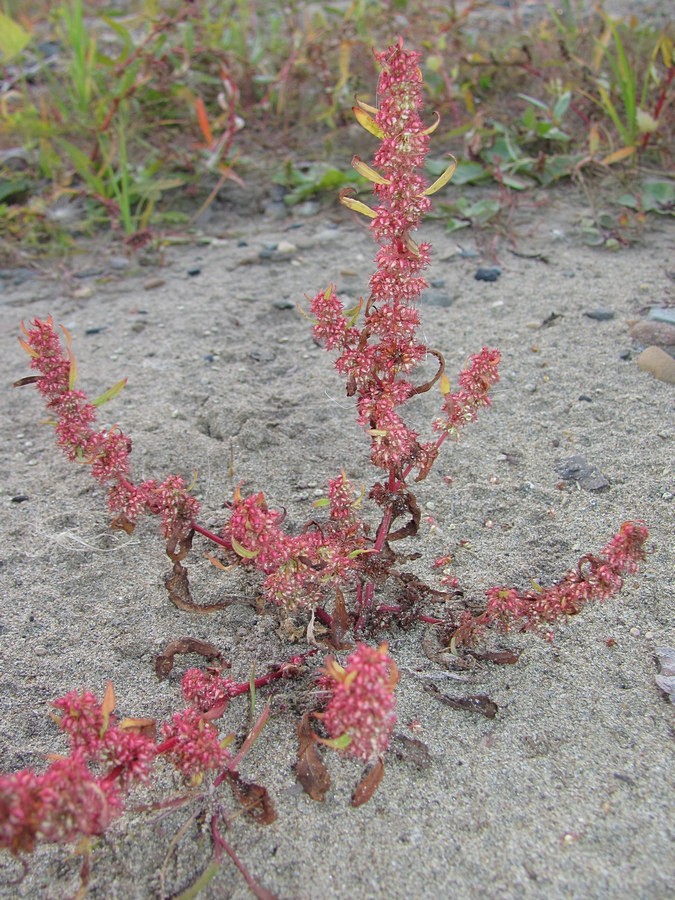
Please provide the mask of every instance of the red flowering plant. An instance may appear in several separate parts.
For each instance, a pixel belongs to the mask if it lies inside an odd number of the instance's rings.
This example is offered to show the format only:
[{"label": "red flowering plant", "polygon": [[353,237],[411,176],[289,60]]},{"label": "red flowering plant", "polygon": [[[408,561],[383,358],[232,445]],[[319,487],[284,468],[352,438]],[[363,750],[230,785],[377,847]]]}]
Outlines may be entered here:
[{"label": "red flowering plant", "polygon": [[[437,625],[454,650],[477,640],[488,625],[541,630],[556,619],[579,612],[588,601],[611,597],[644,558],[648,530],[640,523],[626,522],[598,557],[587,555],[565,579],[553,587],[521,594],[510,588],[491,588],[484,612],[476,615],[458,606],[440,619],[424,612],[424,600],[439,594],[408,573],[399,572],[393,543],[417,535],[421,515],[410,484],[426,478],[448,436],[453,438],[490,403],[490,391],[498,380],[499,351],[485,347],[472,358],[452,391],[442,354],[421,340],[417,301],[427,284],[423,274],[430,262],[430,245],[413,237],[430,205],[430,197],[452,178],[455,162],[431,185],[422,169],[438,119],[429,127],[421,119],[423,81],[416,52],[405,50],[400,41],[375,57],[382,68],[378,86],[379,108],[358,101],[355,119],[380,142],[372,166],[354,156],[353,167],[373,184],[375,202],[372,207],[344,192],[340,200],[350,209],[367,217],[379,248],[367,298],[348,308],[331,285],[317,293],[309,304],[315,338],[336,356],[335,366],[345,380],[347,396],[354,397],[358,419],[370,439],[372,462],[379,475],[366,496],[355,489],[343,471],[329,482],[323,521],[310,521],[298,535],[284,529],[284,512],[270,508],[264,494],[234,492],[226,522],[217,533],[198,524],[199,505],[180,476],[134,483],[130,471],[131,441],[118,428],[96,429],[96,407],[116,394],[123,382],[92,403],[75,385],[77,372],[67,331],[64,348],[50,317],[24,328],[24,345],[35,373],[18,383],[35,383],[54,421],[57,442],[69,458],[91,466],[93,477],[106,487],[114,525],[131,531],[141,514],[158,514],[174,570],[166,582],[170,598],[184,609],[192,606],[184,561],[196,533],[217,545],[230,563],[258,570],[261,576],[264,599],[287,610],[306,610],[311,616],[308,634],[315,641],[314,618],[325,628],[325,644],[336,652],[354,647],[344,638],[350,630],[358,640],[395,616],[403,625],[420,619]],[[330,655],[319,677],[321,709],[302,719],[297,775],[312,796],[322,796],[323,788],[306,773],[319,771],[315,746],[324,742],[380,770],[395,721],[396,668],[384,644],[376,649],[360,642],[343,666]],[[184,681],[184,694],[193,705],[165,726],[163,744],[113,749],[107,730],[87,728],[73,745],[73,765],[101,798],[100,816],[83,830],[94,834],[119,807],[119,788],[146,774],[145,763],[162,754],[186,775],[197,765],[229,767],[212,734],[210,720],[239,690],[217,673],[190,673]],[[426,439],[406,423],[402,411],[409,400],[436,387],[440,394],[440,410]],[[32,838],[4,836],[1,843],[13,850],[30,849],[32,839],[51,834],[50,828],[22,823]],[[406,595],[408,602],[377,606],[375,592],[389,580]],[[19,793],[37,797],[40,776],[15,777],[13,810]],[[431,357],[437,371],[424,381],[414,375]],[[368,500],[380,523],[371,530],[362,510]],[[84,775],[92,759],[105,770],[102,776]],[[361,790],[362,797],[374,789],[377,778]]]}]

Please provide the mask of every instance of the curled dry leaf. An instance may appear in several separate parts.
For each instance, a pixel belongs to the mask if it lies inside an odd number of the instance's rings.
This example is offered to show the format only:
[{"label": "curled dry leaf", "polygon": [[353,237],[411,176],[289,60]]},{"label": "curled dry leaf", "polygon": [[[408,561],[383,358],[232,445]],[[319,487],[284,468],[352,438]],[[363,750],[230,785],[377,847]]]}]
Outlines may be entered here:
[{"label": "curled dry leaf", "polygon": [[227,779],[231,787],[234,798],[239,802],[247,816],[260,825],[267,825],[273,823],[277,817],[273,803],[266,788],[255,783],[246,781],[235,771],[228,771]]},{"label": "curled dry leaf", "polygon": [[481,652],[469,649],[465,653],[480,661],[486,661],[491,662],[496,665],[508,665],[517,663],[521,654],[521,650],[506,649],[495,651],[485,651]]},{"label": "curled dry leaf", "polygon": [[367,802],[372,798],[384,775],[384,763],[380,757],[373,767],[368,769],[354,792],[351,802],[352,807],[359,807]]},{"label": "curled dry leaf", "polygon": [[210,660],[222,661],[222,653],[215,645],[203,640],[190,637],[184,637],[168,644],[162,653],[156,658],[155,669],[157,676],[161,680],[167,677],[173,668],[175,655],[179,654],[196,653]]},{"label": "curled dry leaf", "polygon": [[336,596],[334,610],[330,626],[329,636],[327,643],[335,650],[346,650],[353,648],[353,643],[343,641],[344,636],[350,629],[352,623],[347,611],[343,593],[339,588],[336,588]]},{"label": "curled dry leaf", "polygon": [[330,777],[327,769],[318,751],[315,734],[310,725],[310,713],[305,713],[297,728],[299,742],[296,766],[296,775],[304,791],[314,800],[323,802],[330,785]]},{"label": "curled dry leaf", "polygon": [[427,681],[424,685],[425,690],[440,702],[454,709],[463,710],[479,714],[491,719],[495,718],[498,711],[498,707],[496,703],[487,696],[483,694],[471,695],[459,698],[450,697],[442,693],[435,684]]}]

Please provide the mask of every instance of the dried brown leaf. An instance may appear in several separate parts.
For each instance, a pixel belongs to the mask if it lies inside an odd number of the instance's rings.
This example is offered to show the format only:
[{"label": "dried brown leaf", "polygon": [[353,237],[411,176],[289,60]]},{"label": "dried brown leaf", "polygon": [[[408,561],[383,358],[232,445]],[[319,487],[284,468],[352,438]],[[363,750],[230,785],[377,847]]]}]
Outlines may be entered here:
[{"label": "dried brown leaf", "polygon": [[161,680],[167,677],[173,668],[175,655],[179,654],[196,653],[210,660],[222,660],[222,653],[216,646],[206,641],[189,637],[184,637],[168,644],[162,653],[155,659],[155,669],[157,676]]},{"label": "dried brown leaf", "polygon": [[304,791],[315,801],[323,802],[330,785],[330,776],[316,746],[316,736],[310,725],[310,713],[305,713],[297,728],[299,742],[296,766],[296,776]]},{"label": "dried brown leaf", "polygon": [[421,741],[415,738],[411,738],[402,734],[394,734],[392,744],[392,750],[397,759],[404,762],[409,763],[418,769],[427,769],[431,767],[432,763],[432,759],[428,746]]},{"label": "dried brown leaf", "polygon": [[239,802],[247,816],[260,825],[267,825],[273,823],[277,817],[273,803],[266,788],[255,783],[246,781],[235,771],[229,771],[226,778],[230,784],[234,798]]},{"label": "dried brown leaf", "polygon": [[476,651],[469,649],[465,653],[480,661],[486,661],[491,662],[496,665],[508,665],[517,663],[521,654],[521,650],[509,649],[505,649],[497,651]]},{"label": "dried brown leaf", "polygon": [[352,807],[359,807],[367,802],[372,798],[384,775],[384,763],[380,757],[373,767],[366,772],[353,794],[351,802]]},{"label": "dried brown leaf", "polygon": [[353,643],[343,641],[343,637],[350,629],[352,623],[347,611],[343,593],[339,588],[336,588],[336,596],[335,605],[330,627],[330,634],[327,642],[334,650],[347,650],[353,647]]},{"label": "dried brown leaf", "polygon": [[495,718],[498,711],[498,705],[486,695],[482,694],[473,695],[457,698],[446,695],[441,692],[436,685],[430,682],[426,682],[423,688],[440,702],[454,709],[463,710],[479,714],[491,719]]}]

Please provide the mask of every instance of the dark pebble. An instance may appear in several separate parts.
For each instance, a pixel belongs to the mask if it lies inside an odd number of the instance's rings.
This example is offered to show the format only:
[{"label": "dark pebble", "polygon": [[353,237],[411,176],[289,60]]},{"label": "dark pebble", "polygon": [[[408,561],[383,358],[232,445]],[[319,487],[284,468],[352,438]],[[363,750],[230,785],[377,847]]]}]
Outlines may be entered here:
[{"label": "dark pebble", "polygon": [[194,277],[197,276],[201,274],[201,267],[197,266],[190,267],[187,271],[188,276]]},{"label": "dark pebble", "polygon": [[28,495],[16,495],[11,498],[11,502],[17,504],[19,504],[27,501],[30,499]]},{"label": "dark pebble", "polygon": [[587,395],[583,394],[578,397],[579,402],[580,401],[589,403],[593,402],[591,397]]},{"label": "dark pebble", "polygon": [[446,283],[445,279],[438,279],[430,281],[430,287],[436,289],[441,289],[445,287]]},{"label": "dark pebble", "polygon": [[237,247],[245,247],[249,246],[247,241],[242,239],[237,242]]},{"label": "dark pebble", "polygon": [[600,491],[609,487],[609,481],[594,464],[590,464],[582,455],[575,455],[564,460],[556,466],[556,470],[564,481],[577,482],[581,488],[591,491]]},{"label": "dark pebble", "polygon": [[278,300],[273,303],[273,307],[280,310],[285,310],[294,309],[295,305],[293,301],[289,300]]},{"label": "dark pebble", "polygon": [[90,336],[99,334],[105,331],[105,326],[95,327],[87,328],[84,332],[85,336]]},{"label": "dark pebble", "polygon": [[474,276],[475,280],[490,282],[494,282],[498,280],[502,273],[502,269],[496,266],[494,267],[480,267],[476,272]]},{"label": "dark pebble", "polygon": [[207,354],[206,354],[202,357],[204,361],[211,363],[214,362],[215,358],[213,354],[209,353]]},{"label": "dark pebble", "polygon": [[615,311],[605,308],[597,308],[586,312],[583,314],[589,318],[598,321],[607,321],[612,320],[615,316]]}]

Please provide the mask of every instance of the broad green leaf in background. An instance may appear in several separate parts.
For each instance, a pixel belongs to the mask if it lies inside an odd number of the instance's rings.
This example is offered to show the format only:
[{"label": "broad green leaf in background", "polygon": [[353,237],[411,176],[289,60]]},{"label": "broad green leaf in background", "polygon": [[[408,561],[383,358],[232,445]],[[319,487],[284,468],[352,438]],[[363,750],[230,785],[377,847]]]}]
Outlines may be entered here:
[{"label": "broad green leaf in background", "polygon": [[0,12],[0,55],[2,62],[7,63],[22,52],[31,40],[31,34],[20,25],[12,19],[4,14]]}]

